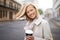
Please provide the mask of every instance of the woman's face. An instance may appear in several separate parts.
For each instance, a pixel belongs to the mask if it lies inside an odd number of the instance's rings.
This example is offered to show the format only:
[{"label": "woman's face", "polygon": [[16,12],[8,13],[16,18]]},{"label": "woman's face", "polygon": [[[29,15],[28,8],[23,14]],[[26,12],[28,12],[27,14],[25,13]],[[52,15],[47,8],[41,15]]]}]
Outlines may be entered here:
[{"label": "woman's face", "polygon": [[37,15],[36,9],[31,5],[29,5],[26,9],[27,16],[31,19],[35,19]]}]

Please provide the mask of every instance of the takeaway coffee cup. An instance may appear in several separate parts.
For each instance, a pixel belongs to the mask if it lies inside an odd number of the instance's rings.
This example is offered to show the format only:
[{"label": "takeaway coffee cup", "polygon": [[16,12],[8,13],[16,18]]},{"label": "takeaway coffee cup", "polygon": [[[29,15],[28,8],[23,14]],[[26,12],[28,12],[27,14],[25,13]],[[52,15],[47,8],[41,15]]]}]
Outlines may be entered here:
[{"label": "takeaway coffee cup", "polygon": [[26,37],[27,36],[33,36],[33,31],[31,30],[25,30]]}]

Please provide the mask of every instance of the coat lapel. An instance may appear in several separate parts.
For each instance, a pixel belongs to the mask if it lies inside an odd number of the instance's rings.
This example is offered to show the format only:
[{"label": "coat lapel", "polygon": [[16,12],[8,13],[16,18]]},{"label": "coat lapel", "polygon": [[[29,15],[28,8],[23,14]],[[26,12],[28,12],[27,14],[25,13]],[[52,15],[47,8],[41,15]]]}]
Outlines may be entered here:
[{"label": "coat lapel", "polygon": [[34,23],[34,24],[38,25],[42,22],[42,18],[39,16]]}]

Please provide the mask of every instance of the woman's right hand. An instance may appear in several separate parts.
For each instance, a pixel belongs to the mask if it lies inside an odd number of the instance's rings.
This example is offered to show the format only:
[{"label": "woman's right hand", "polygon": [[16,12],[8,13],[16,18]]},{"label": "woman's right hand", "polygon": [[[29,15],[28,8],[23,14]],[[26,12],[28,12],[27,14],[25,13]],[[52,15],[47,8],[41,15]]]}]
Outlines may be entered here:
[{"label": "woman's right hand", "polygon": [[32,36],[26,36],[26,40],[34,40],[34,37]]}]

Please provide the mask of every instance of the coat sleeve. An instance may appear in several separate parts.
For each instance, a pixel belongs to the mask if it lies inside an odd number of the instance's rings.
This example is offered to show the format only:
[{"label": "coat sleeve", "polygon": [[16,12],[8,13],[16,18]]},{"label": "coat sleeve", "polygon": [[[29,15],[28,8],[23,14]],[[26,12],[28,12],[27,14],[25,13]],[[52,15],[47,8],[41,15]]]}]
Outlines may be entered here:
[{"label": "coat sleeve", "polygon": [[45,39],[37,37],[34,37],[34,40],[45,40]]},{"label": "coat sleeve", "polygon": [[51,36],[51,34],[50,36],[51,32],[49,24],[46,20],[44,23],[43,21],[43,31],[44,39],[46,40],[50,40]]},{"label": "coat sleeve", "polygon": [[42,25],[42,29],[43,29],[42,34],[44,37],[45,38],[36,37],[35,35],[34,40],[50,40],[51,36],[51,34],[50,36],[51,32],[49,24],[47,21],[43,21],[41,25]]}]

